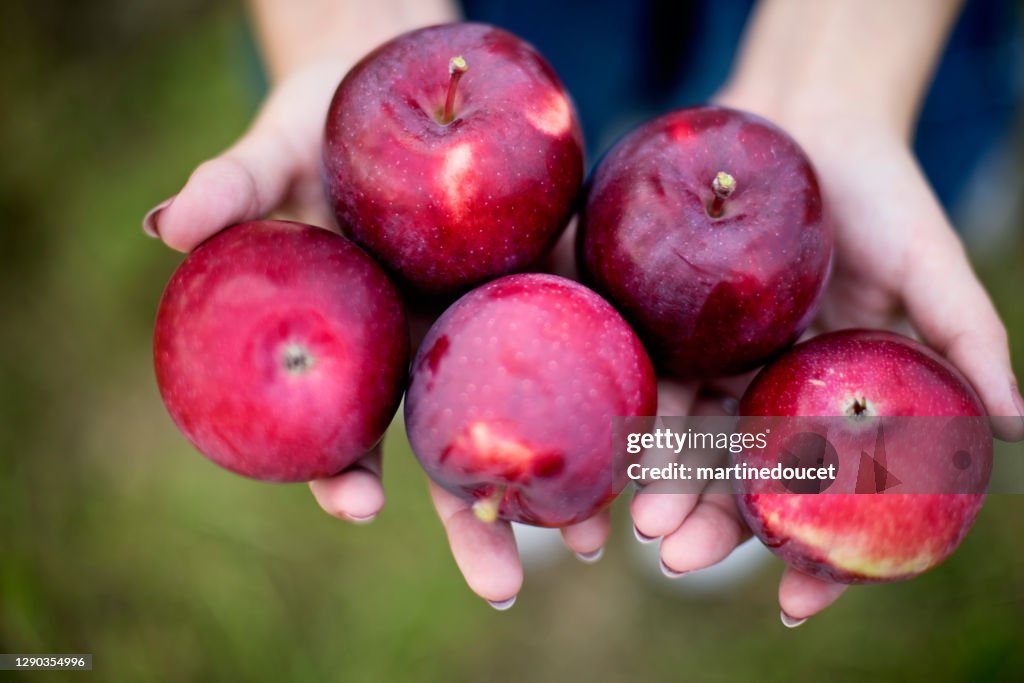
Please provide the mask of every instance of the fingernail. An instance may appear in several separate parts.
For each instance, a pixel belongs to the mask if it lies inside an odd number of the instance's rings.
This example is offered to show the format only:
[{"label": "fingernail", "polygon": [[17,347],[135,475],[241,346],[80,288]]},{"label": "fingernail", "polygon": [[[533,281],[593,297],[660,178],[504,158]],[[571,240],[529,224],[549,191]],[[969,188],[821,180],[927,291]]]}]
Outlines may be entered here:
[{"label": "fingernail", "polygon": [[378,513],[374,513],[364,516],[359,516],[348,514],[344,515],[349,522],[359,525],[363,525],[368,524],[373,521],[376,517]]},{"label": "fingernail", "polygon": [[591,552],[587,553],[575,553],[578,559],[585,563],[590,564],[596,563],[603,556],[604,548],[603,546]]},{"label": "fingernail", "polygon": [[799,626],[806,622],[808,618],[796,618],[789,615],[783,611],[780,611],[780,617],[782,624],[786,627],[791,629]]},{"label": "fingernail", "polygon": [[157,221],[160,213],[165,209],[170,206],[177,195],[173,195],[156,206],[146,213],[142,222],[142,227],[145,234],[157,240],[160,236]]},{"label": "fingernail", "polygon": [[639,531],[635,524],[634,524],[633,528],[634,534],[637,540],[642,543],[647,544],[652,543],[658,539],[655,537],[650,537],[645,535]]},{"label": "fingernail", "polygon": [[689,572],[684,571],[677,571],[671,568],[662,560],[660,562],[660,567],[662,574],[671,579],[675,579],[680,577]]},{"label": "fingernail", "polygon": [[487,601],[493,608],[499,611],[505,611],[511,608],[515,604],[517,596],[513,596],[505,600],[499,601]]}]

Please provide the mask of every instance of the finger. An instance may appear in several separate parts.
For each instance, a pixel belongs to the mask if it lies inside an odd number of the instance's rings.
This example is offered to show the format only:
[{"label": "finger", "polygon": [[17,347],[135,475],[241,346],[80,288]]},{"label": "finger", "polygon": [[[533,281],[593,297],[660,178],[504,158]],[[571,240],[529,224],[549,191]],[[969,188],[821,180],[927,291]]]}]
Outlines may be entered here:
[{"label": "finger", "polygon": [[630,509],[635,533],[640,541],[649,541],[671,533],[679,528],[698,503],[699,493],[677,493],[665,492],[673,482],[664,482],[642,488],[633,498]]},{"label": "finger", "polygon": [[300,172],[296,155],[292,153],[284,136],[271,126],[256,126],[230,149],[196,168],[182,189],[167,206],[154,215],[147,215],[144,223],[170,247],[186,252],[220,230],[233,224],[262,217],[280,204]]},{"label": "finger", "polygon": [[657,383],[658,401],[658,415],[665,416],[685,416],[689,414],[699,388],[697,384],[692,382],[683,382],[666,378],[660,378]]},{"label": "finger", "polygon": [[[216,232],[235,223],[262,217],[278,208],[286,196],[294,192],[299,200],[309,204],[322,198],[318,176],[320,149],[324,121],[332,94],[345,69],[345,62],[325,61],[310,66],[276,87],[252,127],[235,145],[219,156],[200,165],[177,195],[146,215],[143,224],[147,232],[157,234],[172,248],[188,251]],[[321,216],[327,212],[316,211]]]},{"label": "finger", "polygon": [[385,501],[385,496],[381,481],[381,457],[379,445],[353,466],[338,475],[310,482],[310,488],[317,502],[325,512],[340,519],[358,523],[367,523],[373,520],[382,508]]},{"label": "finger", "polygon": [[779,588],[779,599],[782,620],[785,625],[792,628],[801,624],[807,619],[834,603],[848,587],[847,585],[826,581],[809,575],[787,566],[782,577]]},{"label": "finger", "polygon": [[606,510],[581,522],[561,529],[563,539],[567,547],[575,553],[582,560],[589,563],[596,562],[603,553],[603,548],[610,533],[611,524],[610,513]]},{"label": "finger", "polygon": [[910,319],[925,341],[951,361],[967,378],[978,393],[989,415],[1003,417],[993,423],[999,438],[1014,441],[1024,439],[1024,418],[1017,381],[1012,371],[1006,330],[987,293],[973,272],[962,245],[950,229],[917,241],[921,251],[910,263],[902,294]]},{"label": "finger", "polygon": [[[631,501],[631,513],[637,538],[643,542],[651,541],[677,529],[698,501],[698,494],[672,492],[673,482],[651,482],[640,489]],[[689,414],[697,393],[697,385],[663,378],[658,381],[658,414],[664,416],[685,416]],[[644,461],[647,465],[658,466],[666,463]],[[660,452],[659,457],[668,455]]]},{"label": "finger", "polygon": [[522,585],[523,573],[511,525],[507,521],[483,522],[477,518],[467,503],[430,481],[429,486],[430,494],[446,532],[455,561],[471,590],[500,610],[511,606]]},{"label": "finger", "polygon": [[[679,528],[699,502],[700,492],[681,492],[678,481],[662,480],[645,485],[635,496],[630,506],[636,537],[643,542],[667,535]],[[659,384],[659,413],[663,407],[680,409],[679,414],[715,418],[735,413],[737,400],[697,389],[694,385],[672,383],[663,380]],[[701,461],[702,466],[713,463]],[[717,459],[718,454],[708,454]]]},{"label": "finger", "polygon": [[663,571],[670,576],[677,576],[713,565],[726,558],[747,535],[746,528],[742,523],[735,504],[735,497],[728,493],[703,494],[700,501],[677,530],[663,538],[660,552]]}]

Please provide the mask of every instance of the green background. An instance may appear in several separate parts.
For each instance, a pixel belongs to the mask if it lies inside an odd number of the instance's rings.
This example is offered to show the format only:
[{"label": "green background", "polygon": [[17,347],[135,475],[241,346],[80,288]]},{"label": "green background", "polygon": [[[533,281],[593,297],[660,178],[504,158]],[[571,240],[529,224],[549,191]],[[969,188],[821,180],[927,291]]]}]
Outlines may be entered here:
[{"label": "green background", "polygon": [[[94,652],[94,673],[20,674],[25,680],[313,680],[388,681],[411,680],[806,680],[867,678],[949,680],[1020,680],[1024,673],[1024,496],[992,496],[962,548],[942,567],[909,583],[853,589],[828,611],[793,632],[779,625],[776,589],[783,565],[774,559],[749,579],[708,597],[687,597],[636,567],[625,501],[615,507],[616,528],[603,561],[587,567],[564,552],[555,563],[530,571],[514,609],[499,614],[467,590],[451,559],[416,464],[397,428],[385,446],[388,504],[378,520],[365,527],[348,526],[321,513],[305,487],[257,484],[222,472],[195,453],[173,427],[157,395],[149,354],[152,322],[162,287],[181,257],[140,233],[139,222],[146,210],[179,188],[194,165],[228,145],[245,127],[259,101],[259,75],[248,54],[245,17],[237,5],[220,3],[115,1],[72,3],[49,1],[0,4],[0,150],[0,630],[0,652]],[[1016,365],[1024,368],[1024,308],[1020,303],[1024,245],[1018,236],[977,263],[1011,331]]]}]

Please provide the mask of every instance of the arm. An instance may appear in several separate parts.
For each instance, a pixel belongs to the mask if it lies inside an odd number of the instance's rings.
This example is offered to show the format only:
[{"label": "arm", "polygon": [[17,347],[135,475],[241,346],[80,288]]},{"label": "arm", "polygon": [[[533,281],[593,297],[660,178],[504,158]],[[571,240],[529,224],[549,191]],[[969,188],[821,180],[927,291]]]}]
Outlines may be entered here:
[{"label": "arm", "polygon": [[919,106],[962,0],[902,0],[898,2],[843,0],[810,3],[799,0],[761,0],[750,20],[726,91],[754,105],[768,118],[788,113],[803,118],[826,118],[841,114],[868,119],[880,125],[892,126],[909,139]]},{"label": "arm", "polygon": [[272,80],[278,82],[303,67],[315,62],[335,60],[350,66],[371,49],[400,33],[414,28],[457,20],[459,14],[451,0],[392,0],[385,2],[370,2],[327,0],[303,0],[299,2],[281,2],[277,0],[250,0],[250,11],[267,68]]},{"label": "arm", "polygon": [[962,246],[922,174],[909,148],[921,101],[960,5],[960,0],[902,0],[898,2],[843,0],[811,4],[797,0],[764,0],[752,18],[730,82],[720,97],[723,102],[761,114],[785,127],[803,144],[817,167],[836,224],[837,254],[835,277],[819,322],[824,327],[892,324],[894,314],[905,313],[916,331],[934,348],[948,357],[971,381],[992,416],[1011,416],[995,422],[997,436],[1015,441],[1024,438],[1021,398],[1011,366],[1005,327],[971,267]]}]

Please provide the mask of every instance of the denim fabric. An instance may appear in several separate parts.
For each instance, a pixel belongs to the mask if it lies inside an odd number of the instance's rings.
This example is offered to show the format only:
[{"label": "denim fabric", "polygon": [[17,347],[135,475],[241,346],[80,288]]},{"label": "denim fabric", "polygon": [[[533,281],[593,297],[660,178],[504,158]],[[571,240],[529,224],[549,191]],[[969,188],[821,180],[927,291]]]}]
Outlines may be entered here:
[{"label": "denim fabric", "polygon": [[[618,135],[645,118],[673,108],[706,101],[724,82],[753,2],[749,0],[716,0],[712,2],[685,2],[666,0],[463,0],[466,18],[496,24],[529,40],[550,60],[576,101],[590,148],[588,158],[594,161]],[[982,158],[1007,137],[1021,90],[1021,36],[1015,3],[1010,0],[969,0],[947,46],[924,105],[915,140],[916,154],[945,207],[952,207]]]}]

